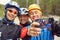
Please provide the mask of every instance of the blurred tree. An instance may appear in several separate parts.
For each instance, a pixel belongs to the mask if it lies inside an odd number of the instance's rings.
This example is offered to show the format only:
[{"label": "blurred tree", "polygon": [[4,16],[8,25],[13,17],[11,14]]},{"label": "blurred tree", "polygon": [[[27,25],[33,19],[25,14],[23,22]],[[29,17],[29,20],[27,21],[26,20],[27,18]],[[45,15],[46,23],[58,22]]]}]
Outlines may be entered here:
[{"label": "blurred tree", "polygon": [[[55,15],[59,15],[60,17],[60,0],[13,0],[11,1],[15,1],[19,3],[20,7],[24,7],[28,8],[29,5],[32,4],[36,3],[39,4],[42,9],[44,15],[49,15],[50,14]],[[0,17],[3,17],[2,13],[3,15],[4,6],[2,5],[0,5]]]},{"label": "blurred tree", "polygon": [[0,5],[0,18],[3,17],[4,6],[2,5]]}]

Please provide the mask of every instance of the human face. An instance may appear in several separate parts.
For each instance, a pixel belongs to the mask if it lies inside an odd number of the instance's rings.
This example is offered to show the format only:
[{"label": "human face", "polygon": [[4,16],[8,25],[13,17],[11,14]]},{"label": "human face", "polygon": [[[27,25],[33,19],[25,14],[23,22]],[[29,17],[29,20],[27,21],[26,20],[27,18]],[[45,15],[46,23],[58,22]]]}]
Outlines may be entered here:
[{"label": "human face", "polygon": [[40,19],[42,15],[42,12],[39,10],[33,10],[29,11],[29,14],[28,14],[32,21],[35,21],[36,19]]},{"label": "human face", "polygon": [[27,20],[29,19],[27,15],[20,15],[19,18],[19,20],[21,24],[24,24],[29,21]]},{"label": "human face", "polygon": [[14,8],[8,8],[6,14],[7,19],[10,20],[14,20],[17,15],[18,11]]}]

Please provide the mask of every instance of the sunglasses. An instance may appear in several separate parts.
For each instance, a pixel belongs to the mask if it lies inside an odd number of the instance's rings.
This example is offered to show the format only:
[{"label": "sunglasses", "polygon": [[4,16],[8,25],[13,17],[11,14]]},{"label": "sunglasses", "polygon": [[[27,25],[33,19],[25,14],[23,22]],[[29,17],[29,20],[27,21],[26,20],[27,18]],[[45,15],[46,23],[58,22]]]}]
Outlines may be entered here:
[{"label": "sunglasses", "polygon": [[7,10],[11,13],[13,12],[13,14],[17,14],[19,12],[15,11],[14,11],[10,9]]}]

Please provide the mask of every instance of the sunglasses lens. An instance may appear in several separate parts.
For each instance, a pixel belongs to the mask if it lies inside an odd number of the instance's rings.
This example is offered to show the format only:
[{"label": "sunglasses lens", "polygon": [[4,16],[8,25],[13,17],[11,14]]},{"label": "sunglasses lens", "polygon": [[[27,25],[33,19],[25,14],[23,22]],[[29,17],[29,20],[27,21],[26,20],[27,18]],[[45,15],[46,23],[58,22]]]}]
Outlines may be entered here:
[{"label": "sunglasses lens", "polygon": [[12,13],[14,11],[10,10],[8,11]]},{"label": "sunglasses lens", "polygon": [[17,14],[17,12],[14,12],[14,14]]},{"label": "sunglasses lens", "polygon": [[17,14],[17,12],[12,10],[8,10],[11,14],[13,11],[13,14]]}]

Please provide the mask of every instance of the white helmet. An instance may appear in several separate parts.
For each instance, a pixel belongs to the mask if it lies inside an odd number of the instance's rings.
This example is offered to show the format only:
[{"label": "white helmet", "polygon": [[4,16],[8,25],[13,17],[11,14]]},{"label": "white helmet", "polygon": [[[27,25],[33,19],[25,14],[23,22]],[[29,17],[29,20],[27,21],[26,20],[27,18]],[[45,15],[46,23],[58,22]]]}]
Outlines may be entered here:
[{"label": "white helmet", "polygon": [[28,9],[26,8],[20,8],[21,12],[19,15],[27,15],[28,13]]},{"label": "white helmet", "polygon": [[7,10],[7,8],[15,8],[18,12],[19,14],[20,12],[20,8],[18,4],[14,1],[12,1],[8,3],[5,5],[5,10]]}]

